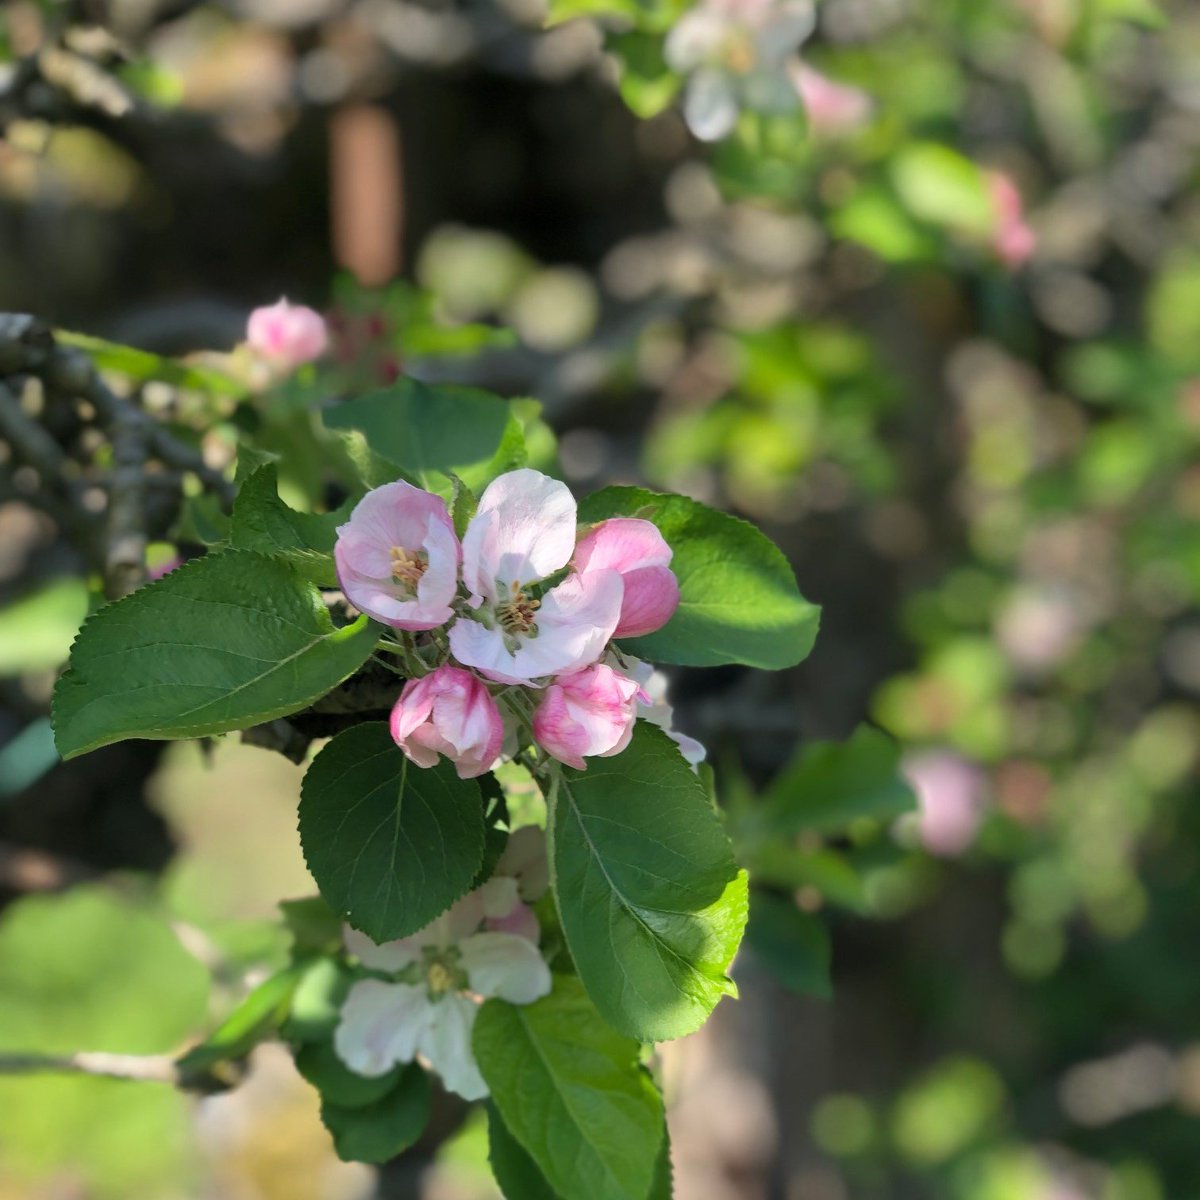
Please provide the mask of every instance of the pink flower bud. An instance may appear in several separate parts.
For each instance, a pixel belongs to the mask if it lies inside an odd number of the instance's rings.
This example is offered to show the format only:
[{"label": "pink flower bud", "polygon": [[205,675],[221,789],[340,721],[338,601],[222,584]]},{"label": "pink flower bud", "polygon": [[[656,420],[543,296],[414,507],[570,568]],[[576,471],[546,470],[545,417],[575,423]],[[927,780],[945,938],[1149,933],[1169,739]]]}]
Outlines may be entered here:
[{"label": "pink flower bud", "polygon": [[539,744],[555,758],[577,769],[585,769],[583,758],[593,756],[608,757],[619,753],[630,743],[638,700],[646,697],[637,683],[604,664],[594,664],[579,671],[559,677],[546,688],[533,719],[534,736]]},{"label": "pink flower bud", "polygon": [[674,553],[657,528],[649,521],[632,518],[613,518],[599,523],[578,543],[573,560],[576,570],[582,575],[601,570],[614,570],[621,575],[624,585],[624,595],[614,637],[635,637],[650,633],[664,626],[678,607],[680,596],[678,581],[669,566]]},{"label": "pink flower bud", "polygon": [[1021,195],[1012,179],[1002,172],[992,171],[986,174],[996,216],[996,223],[993,235],[993,248],[997,256],[1009,270],[1015,270],[1024,264],[1033,254],[1036,244],[1036,235],[1024,218],[1023,203]]},{"label": "pink flower bud", "polygon": [[391,712],[390,728],[393,739],[410,760],[422,767],[434,767],[440,753],[453,761],[460,779],[473,778],[488,771],[500,753],[503,731],[500,713],[486,686],[476,677],[463,669],[444,665],[421,679],[408,681]]},{"label": "pink flower bud", "polygon": [[327,349],[328,335],[325,321],[316,311],[305,306],[290,304],[282,297],[275,305],[254,309],[249,318],[247,328],[247,341],[254,351],[280,365],[290,369],[319,358]]}]

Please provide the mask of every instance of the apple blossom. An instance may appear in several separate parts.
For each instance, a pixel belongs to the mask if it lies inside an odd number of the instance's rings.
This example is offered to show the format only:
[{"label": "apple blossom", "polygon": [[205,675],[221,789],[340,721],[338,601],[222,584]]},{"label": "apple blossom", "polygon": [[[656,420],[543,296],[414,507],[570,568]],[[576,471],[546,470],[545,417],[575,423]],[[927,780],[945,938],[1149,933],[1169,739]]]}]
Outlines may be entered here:
[{"label": "apple blossom", "polygon": [[673,551],[655,525],[649,521],[633,518],[613,518],[599,523],[579,541],[572,563],[582,576],[593,570],[614,569],[622,576],[624,592],[620,615],[614,637],[636,637],[653,632],[665,625],[678,607],[680,595],[678,582],[670,567]]},{"label": "apple blossom", "polygon": [[250,315],[247,326],[247,342],[254,351],[280,365],[290,369],[319,358],[325,353],[328,343],[328,333],[325,321],[314,309],[301,305],[292,305],[282,297],[275,305],[256,308]]},{"label": "apple blossom", "polygon": [[690,76],[684,103],[684,116],[693,133],[702,140],[715,141],[727,135],[734,127],[741,107],[766,114],[785,114],[799,110],[800,99],[788,73],[788,60],[813,29],[815,17],[810,0],[706,0],[679,19],[668,35],[663,48],[666,61],[673,70]]},{"label": "apple blossom", "polygon": [[480,1000],[496,997],[518,1006],[531,1003],[551,991],[551,974],[535,943],[513,933],[479,931],[484,918],[484,901],[478,891],[467,894],[428,927],[409,937],[378,945],[356,930],[346,930],[346,947],[368,969],[391,974],[392,981],[372,978],[354,982],[345,999],[334,1037],[335,1052],[352,1072],[374,1078],[419,1056],[441,1076],[446,1088],[471,1101],[489,1094],[471,1050],[471,1034]]},{"label": "apple blossom", "polygon": [[793,67],[792,79],[802,100],[810,129],[821,135],[836,135],[852,132],[864,124],[871,114],[871,98],[862,90],[830,79],[806,64],[797,62]]},{"label": "apple blossom", "polygon": [[488,931],[513,934],[523,937],[537,945],[540,940],[540,926],[533,910],[520,899],[519,884],[515,878],[500,873],[498,863],[496,873],[478,890],[483,901],[484,925]]},{"label": "apple blossom", "polygon": [[527,684],[538,678],[569,672],[598,660],[618,623],[624,590],[619,572],[601,568],[583,574],[573,573],[549,588],[549,578],[567,566],[576,545],[576,504],[566,485],[529,468],[499,475],[485,490],[464,534],[462,549],[463,580],[470,593],[471,610],[462,614],[449,631],[450,649],[457,660],[492,679],[511,684]]},{"label": "apple blossom", "polygon": [[372,618],[396,628],[412,631],[432,629],[445,623],[452,615],[451,605],[456,593],[460,547],[444,500],[400,480],[372,490],[354,508],[348,522],[338,528],[334,553],[339,582],[349,602]]},{"label": "apple blossom", "polygon": [[422,767],[432,767],[443,754],[453,762],[460,778],[474,778],[487,772],[500,754],[504,733],[501,715],[485,684],[470,672],[444,664],[425,677],[406,683],[390,714],[390,728],[393,739],[410,760]]},{"label": "apple blossom", "polygon": [[584,757],[607,757],[617,754],[628,745],[636,718],[636,701],[644,695],[636,682],[605,664],[597,663],[571,674],[559,676],[547,688],[533,718],[534,737],[540,746],[555,758],[577,769],[585,769]]},{"label": "apple blossom", "polygon": [[901,769],[917,796],[919,810],[914,822],[919,841],[929,853],[942,857],[955,857],[964,852],[973,842],[984,814],[983,779],[978,767],[949,750],[931,749],[904,756]]}]

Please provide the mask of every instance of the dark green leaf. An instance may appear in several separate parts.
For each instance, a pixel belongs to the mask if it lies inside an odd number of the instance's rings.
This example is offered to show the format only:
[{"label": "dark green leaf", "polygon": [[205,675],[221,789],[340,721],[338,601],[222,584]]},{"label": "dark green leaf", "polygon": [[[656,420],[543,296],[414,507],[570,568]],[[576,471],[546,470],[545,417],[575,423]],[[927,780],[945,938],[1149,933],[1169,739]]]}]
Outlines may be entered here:
[{"label": "dark green leaf", "polygon": [[351,399],[324,411],[324,423],[331,429],[360,431],[372,453],[394,465],[397,469],[431,487],[431,473],[459,476],[466,485],[476,491],[500,473],[524,464],[524,433],[509,404],[488,392],[468,387],[433,386],[405,377],[389,388]]},{"label": "dark green leaf", "polygon": [[586,772],[566,768],[550,811],[548,834],[554,888],[566,940],[581,979],[602,1015],[616,1028],[645,1042],[679,1037],[700,1027],[722,995],[736,992],[726,973],[741,938],[746,918],[746,879],[736,868],[731,849],[703,786],[662,731],[639,721],[629,748],[616,757],[591,759]]},{"label": "dark green leaf", "polygon": [[339,733],[317,756],[303,779],[299,832],[309,868],[329,906],[378,943],[415,933],[439,915],[470,888],[482,862],[484,850],[484,811],[480,788],[475,780],[461,780],[447,759],[426,770],[411,764],[392,740],[385,722],[368,722]]},{"label": "dark green leaf", "polygon": [[360,1108],[380,1101],[396,1086],[406,1068],[398,1066],[381,1076],[364,1076],[350,1070],[338,1056],[332,1041],[323,1040],[302,1045],[295,1054],[295,1064],[300,1074],[320,1092],[323,1102],[341,1108]]},{"label": "dark green leaf", "polygon": [[788,834],[809,830],[825,833],[840,832],[860,817],[888,821],[915,808],[915,796],[899,769],[899,747],[890,737],[868,726],[860,726],[846,742],[816,742],[805,747],[774,781],[765,796],[760,820],[774,832]]},{"label": "dark green leaf", "polygon": [[825,924],[817,918],[798,909],[792,900],[767,892],[754,889],[751,893],[750,916],[746,932],[747,943],[784,986],[798,993],[828,999],[833,995],[830,976],[831,952],[829,935]]},{"label": "dark green leaf", "polygon": [[322,1103],[321,1119],[332,1136],[338,1156],[343,1160],[379,1164],[389,1161],[413,1145],[423,1132],[429,1117],[430,1093],[428,1077],[420,1067],[414,1064],[405,1068],[393,1089],[379,1100],[363,1106],[345,1107],[329,1103]]},{"label": "dark green leaf", "polygon": [[200,558],[95,613],[84,625],[72,648],[69,667],[55,690],[53,717],[58,748],[65,759],[125,738],[169,739],[209,735],[244,728],[302,709],[343,681],[367,659],[379,636],[366,617],[336,630],[318,591],[287,563],[248,551],[229,551]]},{"label": "dark green leaf", "polygon": [[336,587],[337,579],[332,556],[337,527],[346,521],[355,501],[351,499],[335,512],[322,514],[303,513],[292,509],[279,498],[277,487],[277,470],[275,464],[265,464],[257,468],[243,483],[234,502],[231,521],[230,542],[234,548],[254,551],[288,560],[304,577],[321,586]]},{"label": "dark green leaf", "polygon": [[476,1020],[473,1043],[479,1065],[505,1126],[533,1161],[551,1189],[565,1200],[642,1200],[649,1197],[658,1169],[664,1126],[661,1098],[638,1059],[638,1043],[606,1027],[576,979],[558,976],[552,994],[528,1006],[515,1006],[495,1000],[485,1003]]},{"label": "dark green leaf", "polygon": [[285,925],[293,940],[292,954],[298,955],[336,952],[340,948],[342,932],[342,922],[320,895],[298,899],[281,901],[279,905]]},{"label": "dark green leaf", "polygon": [[675,553],[671,565],[679,581],[682,602],[664,629],[624,644],[629,651],[650,661],[706,666],[737,662],[768,669],[780,669],[802,661],[811,650],[819,624],[819,609],[800,596],[792,570],[781,552],[753,525],[682,496],[659,494],[632,487],[610,487],[587,498],[579,506],[580,523],[596,522],[610,517],[642,515],[656,524]]}]

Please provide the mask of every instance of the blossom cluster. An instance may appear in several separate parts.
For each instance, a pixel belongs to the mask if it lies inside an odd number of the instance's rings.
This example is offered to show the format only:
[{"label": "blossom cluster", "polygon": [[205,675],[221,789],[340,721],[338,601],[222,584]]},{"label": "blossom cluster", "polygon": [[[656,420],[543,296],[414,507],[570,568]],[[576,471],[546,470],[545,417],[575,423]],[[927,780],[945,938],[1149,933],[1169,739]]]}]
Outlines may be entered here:
[{"label": "blossom cluster", "polygon": [[550,992],[552,976],[539,948],[540,928],[531,906],[547,891],[548,875],[544,834],[529,825],[512,834],[490,880],[458,901],[427,927],[406,938],[378,944],[352,928],[345,929],[345,948],[370,975],[353,983],[344,1000],[334,1038],[334,1050],[352,1072],[373,1078],[419,1058],[439,1074],[446,1087],[471,1101],[489,1094],[471,1050],[471,1032],[480,1002],[497,997],[517,1006],[531,1003]]},{"label": "blossom cluster", "polygon": [[[495,765],[506,746],[524,731],[545,754],[580,770],[588,757],[617,755],[629,742],[639,712],[660,725],[669,722],[669,710],[646,689],[650,668],[615,651],[612,639],[645,635],[664,626],[679,604],[679,586],[670,565],[673,551],[651,521],[613,517],[579,532],[575,501],[566,485],[530,468],[500,475],[486,488],[460,539],[444,499],[400,480],[369,491],[338,531],[334,557],[341,586],[351,605],[410,639],[409,669],[414,671],[390,714],[391,736],[412,762],[427,768],[446,756],[464,779],[482,775]],[[697,744],[673,734],[690,762],[703,755]]]},{"label": "blossom cluster", "polygon": [[812,0],[702,0],[672,27],[664,45],[665,60],[672,69],[689,77],[684,102],[684,116],[693,133],[704,141],[717,141],[733,131],[741,110],[779,116],[797,112],[803,107],[814,132],[828,136],[852,132],[870,117],[871,99],[861,90],[831,81],[797,58],[798,49],[816,25]]}]

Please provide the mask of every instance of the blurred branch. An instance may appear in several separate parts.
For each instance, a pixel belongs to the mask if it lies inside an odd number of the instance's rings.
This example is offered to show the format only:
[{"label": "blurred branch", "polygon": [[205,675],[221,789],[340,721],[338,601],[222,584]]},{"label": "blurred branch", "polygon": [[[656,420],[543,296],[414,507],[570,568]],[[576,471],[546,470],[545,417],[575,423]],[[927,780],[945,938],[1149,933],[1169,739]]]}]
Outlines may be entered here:
[{"label": "blurred branch", "polygon": [[79,1074],[133,1081],[166,1083],[178,1086],[183,1082],[183,1076],[170,1055],[150,1055],[144,1056],[96,1052],[79,1052],[67,1055],[48,1055],[32,1053],[0,1053],[0,1075],[23,1074]]},{"label": "blurred branch", "polygon": [[[34,499],[71,530],[105,575],[107,593],[114,598],[127,594],[143,582],[145,553],[149,526],[148,495],[152,487],[161,500],[164,487],[173,484],[178,495],[185,475],[194,475],[228,507],[236,490],[220,471],[207,465],[200,452],[174,435],[133,402],[114,393],[84,352],[57,344],[50,327],[26,314],[0,314],[0,435],[8,442],[14,458],[37,470],[43,487]],[[48,396],[87,402],[112,446],[112,470],[90,482],[108,489],[108,504],[103,523],[81,505],[80,484],[71,481],[72,460],[49,432],[24,412],[6,379],[36,378]],[[148,473],[145,466],[155,459],[170,471]]]}]

